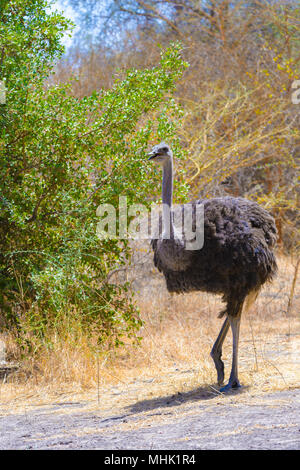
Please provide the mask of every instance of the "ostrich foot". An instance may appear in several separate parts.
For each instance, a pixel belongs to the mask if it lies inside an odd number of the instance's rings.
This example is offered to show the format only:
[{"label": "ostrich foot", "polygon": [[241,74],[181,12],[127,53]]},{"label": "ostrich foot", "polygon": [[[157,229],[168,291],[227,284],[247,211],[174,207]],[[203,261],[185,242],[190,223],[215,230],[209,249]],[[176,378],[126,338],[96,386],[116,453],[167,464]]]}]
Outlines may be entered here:
[{"label": "ostrich foot", "polygon": [[235,390],[241,387],[241,385],[238,379],[236,378],[232,379],[230,379],[227,385],[221,388],[220,391],[221,393],[225,393],[230,391]]}]

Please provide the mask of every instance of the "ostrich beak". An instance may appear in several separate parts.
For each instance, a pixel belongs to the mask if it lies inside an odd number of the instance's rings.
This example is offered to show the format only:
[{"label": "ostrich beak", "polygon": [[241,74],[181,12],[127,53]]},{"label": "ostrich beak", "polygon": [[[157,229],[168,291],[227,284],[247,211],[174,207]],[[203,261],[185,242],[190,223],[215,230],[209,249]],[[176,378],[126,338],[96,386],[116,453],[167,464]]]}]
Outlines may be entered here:
[{"label": "ostrich beak", "polygon": [[157,154],[153,152],[149,152],[151,153],[148,153],[149,159],[148,157],[148,161],[154,159],[157,155]]}]

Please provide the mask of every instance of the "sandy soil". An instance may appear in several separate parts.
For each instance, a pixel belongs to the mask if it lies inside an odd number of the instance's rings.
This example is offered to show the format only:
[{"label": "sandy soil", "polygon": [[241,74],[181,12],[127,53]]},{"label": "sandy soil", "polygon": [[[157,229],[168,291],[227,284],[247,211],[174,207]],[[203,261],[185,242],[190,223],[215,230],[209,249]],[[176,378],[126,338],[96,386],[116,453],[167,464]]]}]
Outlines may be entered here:
[{"label": "sandy soil", "polygon": [[0,449],[145,449],[149,450],[174,449],[300,449],[300,389],[295,389],[252,396],[244,389],[226,396],[220,396],[199,388],[185,393],[138,401],[118,409],[102,409],[97,404],[86,401],[54,402],[48,405],[19,407],[15,409],[1,407],[0,412]]}]

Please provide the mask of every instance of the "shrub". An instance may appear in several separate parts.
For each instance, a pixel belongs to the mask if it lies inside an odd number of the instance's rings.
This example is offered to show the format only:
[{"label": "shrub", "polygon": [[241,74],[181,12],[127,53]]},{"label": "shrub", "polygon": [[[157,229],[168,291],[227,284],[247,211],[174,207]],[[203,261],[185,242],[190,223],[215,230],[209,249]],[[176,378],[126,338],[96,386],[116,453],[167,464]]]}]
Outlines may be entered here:
[{"label": "shrub", "polygon": [[[23,346],[47,340],[47,333],[58,327],[61,318],[67,315],[75,317],[77,323],[88,335],[97,337],[99,343],[119,344],[123,335],[135,335],[141,323],[132,296],[127,285],[116,285],[108,281],[108,273],[131,256],[127,240],[107,239],[99,241],[96,235],[96,208],[103,203],[118,204],[119,195],[126,195],[129,202],[145,202],[150,193],[155,195],[159,180],[153,169],[146,164],[145,153],[151,139],[169,139],[176,146],[174,117],[178,116],[178,111],[169,94],[185,65],[180,56],[180,45],[174,44],[162,53],[160,63],[151,69],[126,71],[124,79],[116,79],[111,89],[93,93],[78,99],[70,94],[72,82],[45,87],[45,78],[49,75],[54,60],[63,53],[59,40],[68,24],[60,15],[46,13],[47,1],[17,1],[5,3],[0,15],[0,55],[2,59],[2,72],[7,90],[6,104],[1,106],[0,157],[1,164],[0,197],[1,214],[0,219],[0,287],[1,328],[15,331]],[[150,117],[150,112],[158,115],[155,122]]]}]

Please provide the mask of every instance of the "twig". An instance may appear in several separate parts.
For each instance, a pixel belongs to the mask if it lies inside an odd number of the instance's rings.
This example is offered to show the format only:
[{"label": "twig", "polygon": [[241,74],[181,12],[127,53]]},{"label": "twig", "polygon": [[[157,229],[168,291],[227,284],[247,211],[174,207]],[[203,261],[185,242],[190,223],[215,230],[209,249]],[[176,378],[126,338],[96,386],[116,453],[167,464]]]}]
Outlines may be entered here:
[{"label": "twig", "polygon": [[[300,259],[299,257],[296,263],[293,279],[292,283],[289,297],[288,302],[286,314],[288,318],[289,318],[292,307],[293,300],[294,296],[295,287],[297,278],[300,261]],[[288,336],[290,336],[290,321],[289,323],[289,327]]]},{"label": "twig", "polygon": [[99,385],[99,355],[97,355],[97,400],[98,406],[100,402]]},{"label": "twig", "polygon": [[252,343],[254,352],[255,360],[255,369],[256,373],[258,371],[258,367],[257,352],[256,346],[254,338],[252,323],[250,317],[249,318],[249,322],[251,331]]}]

